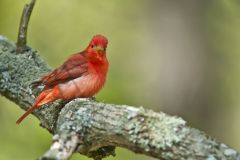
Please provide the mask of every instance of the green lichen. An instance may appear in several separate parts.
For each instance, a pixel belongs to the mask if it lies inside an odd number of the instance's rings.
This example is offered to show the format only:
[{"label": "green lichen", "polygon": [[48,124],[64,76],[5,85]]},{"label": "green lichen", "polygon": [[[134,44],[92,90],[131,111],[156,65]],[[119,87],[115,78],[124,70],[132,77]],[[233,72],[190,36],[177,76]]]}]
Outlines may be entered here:
[{"label": "green lichen", "polygon": [[129,130],[130,140],[131,141],[138,146],[141,146],[145,148],[146,152],[147,152],[153,147],[164,150],[173,146],[173,144],[180,142],[185,136],[187,132],[186,133],[185,126],[185,121],[180,118],[167,116],[166,114],[162,113],[157,113],[150,110],[146,110],[142,108],[138,111],[133,113],[131,113],[131,118],[128,117],[129,121],[126,126],[126,130]]},{"label": "green lichen", "polygon": [[[0,36],[0,93],[9,99],[20,105],[24,110],[31,106],[35,98],[38,94],[40,90],[38,89],[33,89],[31,85],[32,82],[40,78],[44,74],[48,73],[51,69],[43,60],[39,55],[36,50],[30,48],[21,54],[16,54],[16,46]],[[51,131],[54,127],[54,121],[56,121],[56,115],[58,115],[59,109],[54,108],[58,105],[56,105],[50,108],[43,107],[35,112],[34,113],[38,118],[47,120],[48,121],[43,121],[42,125],[47,128]]]},{"label": "green lichen", "polygon": [[[113,105],[107,104],[88,101],[84,101],[77,99],[72,101],[65,106],[60,113],[58,124],[58,132],[68,130],[77,132],[82,136],[86,148],[90,150],[101,148],[101,146],[114,144],[115,143],[121,146],[128,145],[132,146],[133,151],[145,153],[161,150],[167,150],[183,140],[188,132],[185,125],[185,121],[180,118],[175,117],[171,117],[163,113],[156,113],[150,110],[146,110],[142,108],[137,108],[124,105]],[[165,153],[165,157],[170,157],[170,153]]]}]

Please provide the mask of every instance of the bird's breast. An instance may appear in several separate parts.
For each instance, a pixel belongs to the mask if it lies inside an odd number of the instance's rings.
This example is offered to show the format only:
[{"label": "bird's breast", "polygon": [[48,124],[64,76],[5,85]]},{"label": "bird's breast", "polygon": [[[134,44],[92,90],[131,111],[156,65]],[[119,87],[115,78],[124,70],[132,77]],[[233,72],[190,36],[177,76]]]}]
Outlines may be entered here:
[{"label": "bird's breast", "polygon": [[59,84],[60,96],[63,99],[70,99],[88,97],[94,96],[103,86],[105,82],[105,76],[95,73],[89,73],[74,79],[62,84]]}]

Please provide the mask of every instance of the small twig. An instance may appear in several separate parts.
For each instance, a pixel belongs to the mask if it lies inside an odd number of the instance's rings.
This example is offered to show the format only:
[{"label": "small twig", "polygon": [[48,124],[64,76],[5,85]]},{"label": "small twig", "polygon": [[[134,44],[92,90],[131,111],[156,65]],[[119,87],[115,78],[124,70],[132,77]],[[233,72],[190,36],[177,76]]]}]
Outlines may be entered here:
[{"label": "small twig", "polygon": [[31,2],[30,3],[25,5],[23,10],[20,22],[18,34],[17,47],[17,53],[21,53],[26,49],[27,39],[27,31],[28,25],[32,11],[34,7],[36,0],[31,0]]}]

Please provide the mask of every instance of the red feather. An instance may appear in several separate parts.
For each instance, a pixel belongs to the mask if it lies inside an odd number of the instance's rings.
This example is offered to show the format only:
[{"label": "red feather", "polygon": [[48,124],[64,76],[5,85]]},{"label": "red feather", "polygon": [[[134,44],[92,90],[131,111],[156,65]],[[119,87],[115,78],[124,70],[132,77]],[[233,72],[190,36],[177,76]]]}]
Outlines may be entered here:
[{"label": "red feather", "polygon": [[62,83],[81,76],[88,71],[88,62],[83,52],[72,55],[63,65],[62,65],[43,77],[42,78],[40,81],[41,84],[45,85],[45,87],[51,87],[57,84]]},{"label": "red feather", "polygon": [[33,83],[35,85],[39,85],[41,84],[45,86],[41,93],[37,97],[33,106],[26,111],[16,122],[18,124],[33,111],[38,108],[47,103],[52,102],[58,99],[63,99],[68,100],[80,97],[89,97],[93,96],[102,88],[105,83],[107,73],[109,65],[106,56],[106,49],[108,41],[106,37],[99,35],[93,36],[93,38],[87,48],[82,52],[74,54],[66,61],[59,67],[54,70],[50,73],[42,77],[41,80]]}]

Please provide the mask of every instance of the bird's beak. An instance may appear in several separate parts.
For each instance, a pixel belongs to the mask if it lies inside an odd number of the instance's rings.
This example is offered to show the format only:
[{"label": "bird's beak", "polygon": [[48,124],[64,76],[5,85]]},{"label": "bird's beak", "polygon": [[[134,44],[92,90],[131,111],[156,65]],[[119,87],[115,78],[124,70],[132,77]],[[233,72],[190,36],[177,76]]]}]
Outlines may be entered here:
[{"label": "bird's beak", "polygon": [[104,48],[100,46],[97,46],[96,49],[98,53],[104,53]]}]

